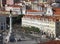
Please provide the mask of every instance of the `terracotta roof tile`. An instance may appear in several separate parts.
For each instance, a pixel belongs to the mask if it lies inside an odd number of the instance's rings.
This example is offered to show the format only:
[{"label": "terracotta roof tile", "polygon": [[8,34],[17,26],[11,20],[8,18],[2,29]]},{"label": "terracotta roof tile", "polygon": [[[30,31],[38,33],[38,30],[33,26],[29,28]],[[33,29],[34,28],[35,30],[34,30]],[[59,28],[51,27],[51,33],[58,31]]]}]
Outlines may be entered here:
[{"label": "terracotta roof tile", "polygon": [[39,43],[42,44],[60,44],[60,41],[58,40],[53,40],[43,43]]},{"label": "terracotta roof tile", "polygon": [[43,12],[41,11],[35,10],[34,10],[31,9],[26,11],[30,12]]},{"label": "terracotta roof tile", "polygon": [[9,5],[9,7],[19,7],[19,8],[23,6],[15,5]]},{"label": "terracotta roof tile", "polygon": [[56,15],[60,15],[60,8],[53,8],[55,16]]},{"label": "terracotta roof tile", "polygon": [[40,3],[36,5],[44,7],[44,4],[42,3]]},{"label": "terracotta roof tile", "polygon": [[49,20],[51,19],[52,21],[56,22],[57,18],[59,21],[60,17],[60,16],[46,16],[34,15],[24,15],[24,18],[28,18],[39,19],[44,18],[45,20],[45,18]]}]

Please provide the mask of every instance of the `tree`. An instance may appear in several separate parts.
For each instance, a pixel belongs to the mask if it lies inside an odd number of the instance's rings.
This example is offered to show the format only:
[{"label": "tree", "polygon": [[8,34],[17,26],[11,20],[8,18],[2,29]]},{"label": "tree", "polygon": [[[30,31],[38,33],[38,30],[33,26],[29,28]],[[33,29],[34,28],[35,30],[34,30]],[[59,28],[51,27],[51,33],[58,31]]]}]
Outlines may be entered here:
[{"label": "tree", "polygon": [[20,24],[21,26],[22,22],[22,17],[25,15],[22,14],[20,15],[16,18],[17,24],[21,23]]},{"label": "tree", "polygon": [[31,26],[33,27],[31,27],[32,31],[37,32],[39,32],[39,28],[35,27]]},{"label": "tree", "polygon": [[21,26],[22,20],[23,15],[18,15],[17,17],[13,17],[13,24],[20,24]]},{"label": "tree", "polygon": [[23,27],[24,30],[29,32],[33,31],[34,32],[38,32],[39,33],[40,32],[39,28],[32,26],[30,27]]}]

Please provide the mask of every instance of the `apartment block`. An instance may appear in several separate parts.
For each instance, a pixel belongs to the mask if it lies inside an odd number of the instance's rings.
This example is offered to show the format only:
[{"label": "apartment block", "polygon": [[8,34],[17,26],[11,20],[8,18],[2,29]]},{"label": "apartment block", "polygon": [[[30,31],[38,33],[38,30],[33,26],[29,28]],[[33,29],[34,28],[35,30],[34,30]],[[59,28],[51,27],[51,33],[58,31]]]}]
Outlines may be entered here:
[{"label": "apartment block", "polygon": [[[46,4],[40,3],[43,4],[38,6],[41,6],[42,9],[38,10],[34,9],[36,8],[28,10],[27,9],[26,13],[22,18],[22,26],[29,26],[29,27],[33,26],[37,27],[41,30],[47,34],[49,35],[47,36],[54,37],[54,38],[60,36],[60,30],[59,32],[60,28],[60,11],[59,13],[60,9],[60,8],[56,7],[52,7],[49,3],[44,3]],[[36,5],[36,7],[37,7],[37,6]]]}]

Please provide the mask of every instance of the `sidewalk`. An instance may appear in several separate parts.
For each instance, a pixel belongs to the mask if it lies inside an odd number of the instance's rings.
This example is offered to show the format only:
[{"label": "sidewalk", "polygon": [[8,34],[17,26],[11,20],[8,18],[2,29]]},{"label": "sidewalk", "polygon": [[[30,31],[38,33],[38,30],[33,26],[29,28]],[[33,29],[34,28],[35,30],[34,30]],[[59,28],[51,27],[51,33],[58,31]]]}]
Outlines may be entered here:
[{"label": "sidewalk", "polygon": [[41,37],[41,35],[35,34],[29,34],[36,37]]}]

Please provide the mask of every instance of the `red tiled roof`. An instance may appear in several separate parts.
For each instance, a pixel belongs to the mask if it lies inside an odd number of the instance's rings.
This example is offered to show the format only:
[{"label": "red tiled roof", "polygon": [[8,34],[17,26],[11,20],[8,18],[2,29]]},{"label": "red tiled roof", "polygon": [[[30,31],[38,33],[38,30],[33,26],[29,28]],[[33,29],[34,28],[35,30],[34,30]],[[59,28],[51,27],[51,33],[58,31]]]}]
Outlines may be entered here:
[{"label": "red tiled roof", "polygon": [[53,8],[55,16],[56,15],[60,15],[60,8]]},{"label": "red tiled roof", "polygon": [[58,18],[59,21],[60,17],[60,16],[46,16],[34,15],[25,15],[22,17],[26,18],[30,18],[37,19],[41,19],[42,18],[50,20],[50,19],[55,22],[56,22]]},{"label": "red tiled roof", "polygon": [[9,7],[21,7],[23,6],[15,5],[9,5]]},{"label": "red tiled roof", "polygon": [[58,40],[53,40],[43,43],[39,43],[42,44],[60,44],[60,41]]},{"label": "red tiled roof", "polygon": [[42,3],[40,3],[36,5],[44,7],[44,4]]},{"label": "red tiled roof", "polygon": [[33,18],[40,18],[40,15],[24,15],[24,17]]},{"label": "red tiled roof", "polygon": [[43,12],[41,11],[35,10],[29,9],[31,10],[27,10],[27,12]]}]

